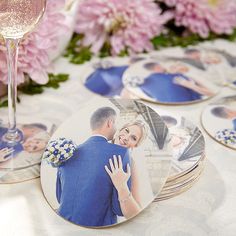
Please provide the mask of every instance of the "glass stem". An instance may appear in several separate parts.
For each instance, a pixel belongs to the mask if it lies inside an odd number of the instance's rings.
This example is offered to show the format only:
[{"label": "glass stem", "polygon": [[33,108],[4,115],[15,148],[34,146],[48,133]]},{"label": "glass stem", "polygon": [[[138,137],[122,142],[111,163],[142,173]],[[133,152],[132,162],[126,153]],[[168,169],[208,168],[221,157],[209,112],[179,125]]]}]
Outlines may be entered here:
[{"label": "glass stem", "polygon": [[8,140],[13,142],[17,139],[19,134],[18,133],[16,127],[16,112],[17,92],[17,68],[18,52],[18,48],[20,40],[21,39],[13,39],[7,38],[6,40],[7,54],[8,75],[8,127],[7,138]]}]

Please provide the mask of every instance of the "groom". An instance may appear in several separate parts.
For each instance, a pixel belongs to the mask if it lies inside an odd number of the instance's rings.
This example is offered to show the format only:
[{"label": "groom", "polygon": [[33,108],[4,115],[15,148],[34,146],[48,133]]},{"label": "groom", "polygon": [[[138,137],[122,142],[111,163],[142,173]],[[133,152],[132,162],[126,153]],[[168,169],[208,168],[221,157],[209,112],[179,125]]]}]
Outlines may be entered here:
[{"label": "groom", "polygon": [[162,65],[154,62],[144,64],[144,68],[150,71],[151,73],[139,87],[143,92],[151,98],[161,102],[188,102],[197,100],[201,99],[202,95],[198,92],[194,91],[190,86],[193,86],[194,82],[193,80],[185,76],[184,73],[188,71],[188,67],[183,64],[178,64],[174,65],[171,72],[167,71]]},{"label": "groom", "polygon": [[236,108],[235,110],[233,109],[228,108],[223,106],[218,106],[220,107],[214,107],[211,111],[211,113],[215,116],[219,118],[231,120],[233,125],[233,130],[235,130],[236,132]]},{"label": "groom", "polygon": [[[123,168],[126,172],[126,167],[130,160],[128,152],[126,148],[107,142],[113,139],[116,130],[115,126],[116,114],[115,110],[109,107],[103,107],[96,110],[93,114],[90,120],[90,124],[92,132],[92,136],[86,141],[78,147],[76,154],[62,166],[58,168],[56,189],[57,199],[60,205],[58,212],[62,217],[74,223],[85,226],[106,226],[114,224],[117,222],[117,216],[123,216],[118,198],[118,194],[104,168],[109,162],[109,159],[113,157],[113,155],[121,155],[123,162]],[[130,189],[130,179],[128,183]]]}]

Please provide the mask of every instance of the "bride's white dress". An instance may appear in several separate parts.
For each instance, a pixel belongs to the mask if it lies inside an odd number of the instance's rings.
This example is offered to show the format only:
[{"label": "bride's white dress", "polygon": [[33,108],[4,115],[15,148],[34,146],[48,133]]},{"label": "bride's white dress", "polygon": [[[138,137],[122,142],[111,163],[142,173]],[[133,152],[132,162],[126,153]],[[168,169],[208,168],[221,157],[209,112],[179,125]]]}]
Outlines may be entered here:
[{"label": "bride's white dress", "polygon": [[[149,205],[154,199],[154,195],[152,190],[151,181],[150,177],[149,176],[147,164],[147,159],[144,152],[142,148],[135,148],[132,150],[130,150],[131,164],[131,191],[134,198],[139,205],[140,205],[141,209],[143,209]],[[126,220],[124,217],[118,217],[118,222],[122,222]]]},{"label": "bride's white dress", "polygon": [[130,155],[132,159],[131,163],[131,183],[132,183],[131,187],[131,191],[134,198],[138,203],[141,207],[142,209],[144,208],[151,203],[154,199],[154,195],[152,189],[151,180],[148,172],[147,159],[143,150],[143,149],[139,148],[135,148],[131,151],[131,155]]}]

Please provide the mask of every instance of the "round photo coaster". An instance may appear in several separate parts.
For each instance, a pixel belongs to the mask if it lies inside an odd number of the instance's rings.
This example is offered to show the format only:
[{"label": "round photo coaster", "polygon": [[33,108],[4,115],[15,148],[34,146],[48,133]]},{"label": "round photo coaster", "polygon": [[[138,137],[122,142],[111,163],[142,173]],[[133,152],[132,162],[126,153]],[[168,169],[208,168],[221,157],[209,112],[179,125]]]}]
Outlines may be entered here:
[{"label": "round photo coaster", "polygon": [[136,98],[136,96],[130,92],[125,89],[123,84],[122,79],[124,72],[128,69],[130,65],[134,64],[139,61],[144,60],[147,56],[140,55],[136,57],[130,57],[132,58],[126,57],[122,58],[118,57],[116,58],[112,57],[104,59],[100,59],[89,63],[85,70],[83,75],[82,82],[85,88],[94,94],[96,94],[108,98],[123,98],[125,99]]},{"label": "round photo coaster", "polygon": [[211,81],[210,75],[206,72],[200,70],[178,59],[172,59],[165,58],[161,59],[149,59],[143,60],[132,65],[123,73],[123,83],[126,89],[133,94],[134,94],[139,98],[151,102],[162,104],[176,105],[189,104],[200,102],[215,96],[220,90],[219,84],[217,85],[215,81]]},{"label": "round photo coaster", "polygon": [[0,126],[0,184],[16,183],[32,179],[39,177],[40,169],[40,165],[43,153],[50,138],[48,131],[50,126],[49,124],[41,120],[40,122],[34,122],[21,124],[19,127],[19,131],[22,135],[23,139],[16,143],[12,144],[7,143],[4,139],[4,135],[8,129],[4,126]]},{"label": "round photo coaster", "polygon": [[235,50],[230,43],[224,42],[223,45],[218,45],[214,43],[209,44],[202,47],[194,47],[186,48],[183,52],[183,56],[186,61],[187,58],[190,62],[194,62],[198,68],[206,71],[212,74],[211,78],[220,78],[222,86],[228,86],[232,88],[236,89],[236,81],[235,77],[236,73],[236,55],[232,54]]},{"label": "round photo coaster", "polygon": [[166,50],[166,49],[162,50],[160,56],[160,53],[152,53],[152,57],[157,59],[163,56],[171,60],[177,60],[181,62],[185,63],[209,75],[209,80],[210,78],[211,83],[215,83],[216,85],[221,86],[225,85],[228,83],[232,83],[232,78],[234,78],[236,62],[236,57],[225,51],[211,45],[212,46],[202,46],[182,48],[178,47],[171,48]]},{"label": "round photo coaster", "polygon": [[170,180],[169,178],[165,185],[165,187],[169,187],[174,185],[179,184],[187,180],[198,173],[199,169],[199,165],[203,165],[201,164],[205,161],[205,157],[203,158],[202,158],[200,162],[192,169],[180,176],[178,178],[172,179]]},{"label": "round photo coaster", "polygon": [[21,169],[15,170],[5,170],[1,169],[0,172],[0,184],[11,184],[18,183],[34,179],[39,177],[40,175],[40,164],[34,164],[36,165],[26,167]]},{"label": "round photo coaster", "polygon": [[[18,115],[17,119],[19,123],[18,128],[23,139],[15,145],[10,145],[5,142],[3,137],[7,129],[3,124],[7,123],[7,113],[1,110],[0,129],[0,184],[18,183],[40,177],[40,166],[43,153],[50,138],[60,123],[73,112],[71,103],[62,102],[54,97],[47,96],[47,100],[43,97],[36,97],[33,99],[29,96],[27,96],[22,99],[21,105],[18,110]],[[32,117],[32,113],[38,115]]]},{"label": "round photo coaster", "polygon": [[236,96],[234,95],[235,96],[230,96],[221,98],[215,102],[209,105],[203,110],[201,118],[202,124],[207,133],[216,141],[229,148],[236,150]]},{"label": "round photo coaster", "polygon": [[195,180],[199,178],[204,166],[203,164],[205,159],[205,141],[203,136],[199,128],[190,121],[183,117],[173,113],[167,112],[163,110],[159,109],[155,109],[161,117],[169,129],[171,139],[171,143],[173,151],[172,160],[172,165],[171,169],[170,174],[164,186],[160,195],[156,199],[158,202],[161,198],[166,199],[174,196],[178,194],[183,192],[189,188]]},{"label": "round photo coaster", "polygon": [[159,109],[154,109],[161,117],[167,126],[169,130],[173,152],[172,166],[169,177],[168,176],[167,182],[173,181],[186,174],[195,168],[201,160],[202,161],[205,157],[205,140],[203,135],[199,128],[194,124],[186,118],[174,113],[167,112],[163,110]]},{"label": "round photo coaster", "polygon": [[179,181],[177,182],[173,182],[171,185],[170,183],[166,184],[165,185],[163,189],[162,188],[162,192],[164,192],[175,188],[181,186],[186,183],[187,183],[191,180],[196,178],[196,176],[198,176],[202,171],[204,167],[204,161],[203,161],[199,163],[195,168],[185,175],[183,177],[179,178]]},{"label": "round photo coaster", "polygon": [[19,131],[23,138],[21,141],[15,144],[11,144],[7,143],[4,139],[4,135],[7,131],[7,128],[2,126],[0,128],[0,170],[18,170],[33,166],[33,165],[40,164],[42,155],[45,149],[50,137],[47,131],[48,127],[43,123],[38,123],[33,123],[21,124],[19,127]]},{"label": "round photo coaster", "polygon": [[158,195],[161,191],[169,175],[172,151],[168,129],[158,113],[142,103],[134,100],[110,99],[97,98],[90,102],[60,126],[51,139],[45,152],[41,167],[41,181],[43,192],[48,203],[56,213],[68,221],[81,226],[96,228],[107,227],[126,221],[138,214],[150,204]]},{"label": "round photo coaster", "polygon": [[211,72],[212,76],[221,78],[222,84],[222,85],[230,87],[234,89],[236,89],[236,56],[232,55],[231,52],[227,52],[226,50],[212,47],[213,48],[203,48],[202,51],[203,56],[205,56],[207,65],[208,67],[208,71]]},{"label": "round photo coaster", "polygon": [[176,196],[186,191],[192,187],[199,179],[204,169],[204,161],[200,163],[195,167],[194,171],[190,171],[194,173],[191,173],[192,176],[190,177],[189,175],[186,179],[186,180],[181,183],[176,184],[171,187],[164,187],[162,190],[162,191],[155,200],[155,201],[159,201],[168,199]]},{"label": "round photo coaster", "polygon": [[190,188],[194,186],[194,184],[198,181],[201,176],[201,172],[196,178],[191,180],[186,184],[180,188],[171,192],[170,194],[170,192],[161,194],[155,199],[155,202],[157,202],[169,199],[177,196],[185,192],[190,189]]}]

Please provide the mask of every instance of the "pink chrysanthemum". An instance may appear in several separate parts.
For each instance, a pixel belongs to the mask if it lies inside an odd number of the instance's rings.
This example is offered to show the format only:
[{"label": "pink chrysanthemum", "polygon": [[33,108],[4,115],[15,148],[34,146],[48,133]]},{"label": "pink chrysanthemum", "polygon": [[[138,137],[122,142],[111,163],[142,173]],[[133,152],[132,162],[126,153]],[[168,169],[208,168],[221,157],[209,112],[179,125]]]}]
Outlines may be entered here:
[{"label": "pink chrysanthemum", "polygon": [[[51,63],[49,56],[50,51],[56,48],[58,42],[60,37],[67,31],[67,27],[65,24],[65,16],[61,12],[65,4],[65,0],[47,0],[47,6],[46,11],[42,20],[37,28],[34,32],[30,34],[24,39],[22,41],[19,48],[18,73],[18,77],[17,80],[18,84],[25,82],[25,74],[28,74],[30,78],[39,84],[44,84],[48,82],[48,73],[52,72]],[[5,58],[6,51],[5,47],[0,45],[0,79],[3,83],[7,83],[7,71],[6,56]]]},{"label": "pink chrysanthemum", "polygon": [[118,54],[125,49],[128,49],[130,53],[136,53],[145,51],[149,51],[152,49],[152,45],[150,41],[153,37],[161,33],[164,24],[173,15],[168,12],[167,14],[161,14],[161,11],[157,4],[152,0],[85,0],[80,3],[78,13],[78,17],[76,29],[76,32],[84,35],[83,46],[91,46],[92,53],[98,53],[106,41],[111,44],[113,54]]},{"label": "pink chrysanthemum", "polygon": [[217,34],[231,34],[236,26],[236,0],[163,0],[167,5],[171,7],[175,7],[175,21],[177,26],[184,26],[194,33],[198,33],[201,37],[206,38],[211,31]]}]

